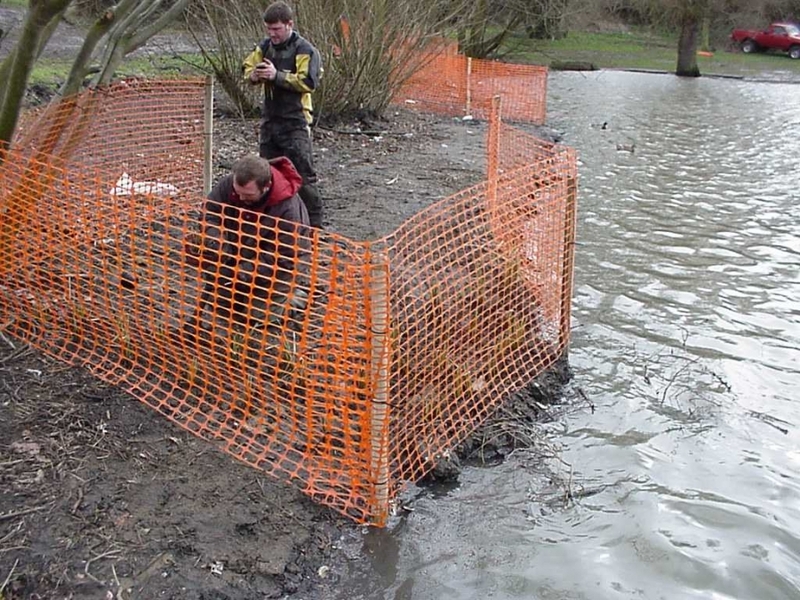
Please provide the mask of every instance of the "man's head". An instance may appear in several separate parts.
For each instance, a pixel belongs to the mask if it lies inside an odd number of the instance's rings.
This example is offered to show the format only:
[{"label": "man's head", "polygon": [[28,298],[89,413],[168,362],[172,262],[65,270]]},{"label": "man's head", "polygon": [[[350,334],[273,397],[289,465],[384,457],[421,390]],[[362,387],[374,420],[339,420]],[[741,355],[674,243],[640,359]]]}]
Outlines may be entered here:
[{"label": "man's head", "polygon": [[272,183],[272,176],[270,164],[267,160],[255,155],[248,155],[235,162],[232,168],[234,190],[243,204],[248,206],[257,203],[270,188]]},{"label": "man's head", "polygon": [[264,19],[266,30],[271,42],[276,45],[283,43],[291,36],[293,29],[293,12],[290,6],[283,1],[279,0],[269,5],[265,11],[264,15]]}]

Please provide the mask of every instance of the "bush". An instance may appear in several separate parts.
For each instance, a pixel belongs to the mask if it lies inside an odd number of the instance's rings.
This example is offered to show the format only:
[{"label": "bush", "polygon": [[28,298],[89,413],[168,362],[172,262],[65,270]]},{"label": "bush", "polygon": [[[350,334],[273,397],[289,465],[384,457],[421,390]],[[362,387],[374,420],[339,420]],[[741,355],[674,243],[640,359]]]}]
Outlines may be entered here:
[{"label": "bush", "polygon": [[302,34],[312,41],[323,56],[324,73],[322,87],[315,100],[320,113],[329,118],[356,113],[380,115],[406,79],[423,65],[425,51],[442,41],[437,37],[445,32],[451,14],[441,8],[444,3],[427,0],[296,0],[296,25]]},{"label": "bush", "polygon": [[253,86],[246,82],[242,75],[242,66],[243,60],[264,36],[262,3],[252,0],[199,0],[191,4],[186,16],[186,23],[217,82],[231,101],[236,111],[244,117],[257,115],[260,107],[262,90],[261,86]]}]

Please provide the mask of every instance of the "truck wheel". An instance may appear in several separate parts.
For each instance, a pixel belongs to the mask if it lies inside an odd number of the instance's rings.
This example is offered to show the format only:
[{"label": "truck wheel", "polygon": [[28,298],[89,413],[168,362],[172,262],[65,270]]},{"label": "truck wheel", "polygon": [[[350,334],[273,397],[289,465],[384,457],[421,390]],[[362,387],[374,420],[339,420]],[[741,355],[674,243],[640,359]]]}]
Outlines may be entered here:
[{"label": "truck wheel", "polygon": [[792,59],[800,59],[800,45],[795,45],[789,48],[789,57]]},{"label": "truck wheel", "polygon": [[756,44],[753,40],[747,39],[742,42],[741,47],[742,51],[747,54],[756,52],[758,48]]}]

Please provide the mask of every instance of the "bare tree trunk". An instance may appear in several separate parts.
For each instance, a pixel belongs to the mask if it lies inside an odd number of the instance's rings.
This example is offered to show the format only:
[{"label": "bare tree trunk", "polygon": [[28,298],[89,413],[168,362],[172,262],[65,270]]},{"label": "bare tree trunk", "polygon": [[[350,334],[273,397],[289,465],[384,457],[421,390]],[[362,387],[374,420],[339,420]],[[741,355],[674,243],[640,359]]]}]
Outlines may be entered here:
[{"label": "bare tree trunk", "polygon": [[700,77],[700,72],[697,63],[697,50],[698,42],[699,20],[696,14],[687,10],[684,14],[678,48],[678,58],[677,62],[676,75],[688,77]]},{"label": "bare tree trunk", "polygon": [[0,94],[0,156],[0,165],[4,159],[3,149],[9,145],[16,127],[29,76],[38,55],[42,50],[46,36],[50,36],[55,28],[50,26],[53,20],[60,16],[72,0],[31,0],[19,41],[12,54],[13,58],[8,67],[3,66],[3,71],[6,76],[5,88]]},{"label": "bare tree trunk", "polygon": [[[59,13],[55,15],[43,30],[39,42],[36,57],[39,57],[50,39],[59,23],[62,16],[68,6],[65,6]],[[8,81],[11,67],[12,67],[16,53],[15,47],[6,57],[0,65],[0,81]],[[5,87],[0,92],[0,106],[2,106],[3,96],[5,92]]]}]

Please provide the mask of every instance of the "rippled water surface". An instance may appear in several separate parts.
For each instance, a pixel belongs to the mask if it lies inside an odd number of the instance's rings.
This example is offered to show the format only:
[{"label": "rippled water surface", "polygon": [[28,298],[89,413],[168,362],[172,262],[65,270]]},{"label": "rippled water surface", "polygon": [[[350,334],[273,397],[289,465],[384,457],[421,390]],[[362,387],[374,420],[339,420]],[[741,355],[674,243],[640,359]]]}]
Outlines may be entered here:
[{"label": "rippled water surface", "polygon": [[527,457],[513,458],[499,468],[466,470],[459,487],[440,497],[423,498],[396,532],[365,541],[374,550],[384,599],[536,598],[541,599],[666,598],[800,599],[800,259],[800,86],[704,78],[692,81],[661,75],[604,72],[553,74],[550,79],[549,120],[580,153],[581,186],[572,351],[575,382],[596,407],[575,410],[548,432],[570,466],[551,464],[549,475]]}]

